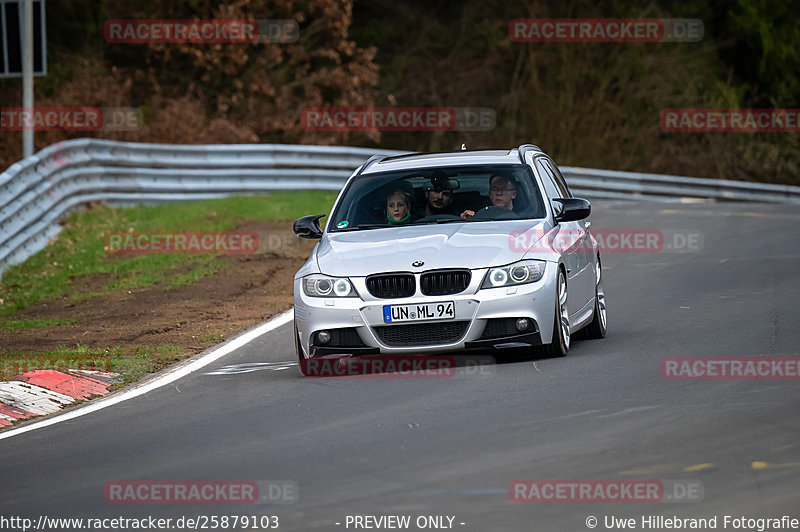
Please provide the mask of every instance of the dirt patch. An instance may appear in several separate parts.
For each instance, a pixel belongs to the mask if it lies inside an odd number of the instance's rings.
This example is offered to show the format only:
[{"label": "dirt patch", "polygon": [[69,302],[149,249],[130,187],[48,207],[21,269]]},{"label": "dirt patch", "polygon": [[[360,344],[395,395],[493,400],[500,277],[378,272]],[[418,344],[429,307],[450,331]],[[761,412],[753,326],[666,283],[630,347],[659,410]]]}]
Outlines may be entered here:
[{"label": "dirt patch", "polygon": [[[16,320],[53,319],[71,320],[71,324],[1,331],[3,351],[38,352],[79,345],[94,349],[171,344],[185,349],[184,356],[192,355],[259,323],[291,307],[293,296],[293,277],[308,256],[316,241],[298,239],[287,227],[287,221],[256,224],[249,223],[247,229],[253,230],[267,238],[257,254],[220,256],[217,260],[227,263],[225,267],[191,285],[170,289],[158,286],[113,292],[79,301],[65,297],[39,303],[8,318]],[[106,275],[95,275],[76,279],[72,286],[80,293],[99,292],[108,280]]]}]

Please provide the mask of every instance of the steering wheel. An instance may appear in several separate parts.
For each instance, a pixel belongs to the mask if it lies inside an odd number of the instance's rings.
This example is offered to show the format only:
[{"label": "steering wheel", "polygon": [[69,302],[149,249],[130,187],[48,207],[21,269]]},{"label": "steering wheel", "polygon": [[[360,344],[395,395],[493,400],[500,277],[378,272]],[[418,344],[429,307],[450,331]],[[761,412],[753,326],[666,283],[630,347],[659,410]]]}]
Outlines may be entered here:
[{"label": "steering wheel", "polygon": [[476,212],[471,218],[473,220],[485,220],[489,219],[494,220],[503,220],[520,219],[520,216],[511,210],[501,207],[491,205]]}]

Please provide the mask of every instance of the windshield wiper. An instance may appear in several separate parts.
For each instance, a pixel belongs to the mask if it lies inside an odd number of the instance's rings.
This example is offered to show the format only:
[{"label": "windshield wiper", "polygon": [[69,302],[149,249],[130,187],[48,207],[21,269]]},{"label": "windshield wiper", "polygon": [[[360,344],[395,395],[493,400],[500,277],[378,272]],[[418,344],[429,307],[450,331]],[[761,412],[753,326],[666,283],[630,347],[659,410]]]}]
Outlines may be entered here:
[{"label": "windshield wiper", "polygon": [[388,224],[361,224],[359,225],[350,227],[333,229],[331,232],[341,232],[354,231],[366,229],[394,227]]},{"label": "windshield wiper", "polygon": [[413,225],[439,224],[467,222],[471,220],[467,219],[467,220],[459,218],[457,219],[449,219],[431,220],[426,222],[415,224]]}]

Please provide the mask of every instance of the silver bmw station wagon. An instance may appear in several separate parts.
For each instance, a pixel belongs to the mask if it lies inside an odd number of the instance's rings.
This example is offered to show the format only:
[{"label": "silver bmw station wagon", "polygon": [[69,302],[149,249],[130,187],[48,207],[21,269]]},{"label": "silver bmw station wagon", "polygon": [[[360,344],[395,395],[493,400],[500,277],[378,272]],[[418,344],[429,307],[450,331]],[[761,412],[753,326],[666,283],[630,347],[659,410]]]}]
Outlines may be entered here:
[{"label": "silver bmw station wagon", "polygon": [[318,224],[323,215],[306,216],[295,221],[293,230],[300,238],[321,239],[294,279],[294,318],[296,351],[301,372],[309,359],[347,355],[421,355],[475,350],[530,349],[547,356],[565,356],[576,331],[589,338],[603,338],[606,333],[606,306],[599,250],[589,228],[590,203],[573,197],[557,165],[535,145],[524,145],[510,150],[467,151],[387,157],[373,156],[350,176],[335,202],[323,231]]}]

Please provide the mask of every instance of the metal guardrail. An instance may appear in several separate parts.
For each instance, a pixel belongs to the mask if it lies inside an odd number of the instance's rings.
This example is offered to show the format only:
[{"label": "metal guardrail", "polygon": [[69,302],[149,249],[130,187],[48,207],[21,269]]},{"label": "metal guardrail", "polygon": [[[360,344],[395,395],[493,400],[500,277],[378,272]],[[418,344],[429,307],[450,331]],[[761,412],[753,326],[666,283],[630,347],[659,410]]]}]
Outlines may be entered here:
[{"label": "metal guardrail", "polygon": [[[0,274],[11,265],[21,262],[45,246],[61,229],[57,222],[70,211],[91,201],[129,203],[215,198],[228,195],[283,190],[339,190],[351,172],[375,153],[394,155],[405,152],[367,148],[267,144],[257,145],[176,145],[119,142],[86,138],[66,141],[52,145],[10,167],[0,175]],[[574,193],[590,198],[639,198],[662,201],[675,201],[683,198],[800,203],[800,187],[567,167],[561,167]]]},{"label": "metal guardrail", "polygon": [[[61,230],[57,222],[70,211],[89,202],[102,200],[114,203],[133,203],[215,198],[230,195],[285,190],[339,190],[354,169],[375,153],[374,149],[330,146],[271,145],[178,145],[131,143],[92,139],[77,139],[54,144],[13,165],[0,175],[0,274],[11,265],[21,262],[44,247]],[[403,153],[383,149],[386,155]]]}]

